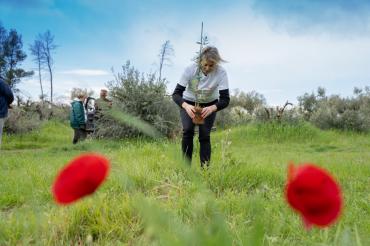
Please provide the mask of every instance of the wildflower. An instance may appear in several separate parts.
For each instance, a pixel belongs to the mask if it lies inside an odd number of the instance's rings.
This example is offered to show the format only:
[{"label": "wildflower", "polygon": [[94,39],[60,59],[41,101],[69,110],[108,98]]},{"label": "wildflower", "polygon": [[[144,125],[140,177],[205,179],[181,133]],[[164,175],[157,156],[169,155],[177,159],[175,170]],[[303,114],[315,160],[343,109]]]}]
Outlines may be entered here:
[{"label": "wildflower", "polygon": [[290,164],[288,174],[288,180],[285,191],[286,198],[291,207],[300,213],[304,222],[306,227],[309,228],[313,225],[321,227],[329,226],[331,224],[337,219],[340,214],[342,207],[342,199],[340,187],[327,171],[315,166],[314,164],[307,163],[295,168],[292,163]]},{"label": "wildflower", "polygon": [[53,185],[52,191],[55,201],[60,204],[69,204],[85,196],[92,194],[102,183],[106,178],[110,169],[109,161],[103,156],[93,153],[81,155],[75,158],[62,169],[57,176]]}]

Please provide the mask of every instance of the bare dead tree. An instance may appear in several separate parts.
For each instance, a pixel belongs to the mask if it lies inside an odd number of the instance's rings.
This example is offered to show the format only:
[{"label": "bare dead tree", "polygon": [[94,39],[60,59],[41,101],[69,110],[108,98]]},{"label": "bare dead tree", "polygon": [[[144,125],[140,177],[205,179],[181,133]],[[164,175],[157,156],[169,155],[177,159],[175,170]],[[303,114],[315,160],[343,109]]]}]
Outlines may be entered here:
[{"label": "bare dead tree", "polygon": [[171,57],[174,56],[174,50],[172,45],[171,45],[169,40],[168,40],[163,43],[159,54],[160,55],[158,55],[160,59],[159,68],[159,80],[163,79],[162,78],[162,70],[165,65],[169,66],[171,63]]},{"label": "bare dead tree", "polygon": [[53,51],[58,47],[54,43],[54,37],[48,29],[44,34],[39,34],[38,40],[39,39],[42,43],[42,51],[43,55],[45,58],[45,63],[48,69],[48,70],[50,77],[50,102],[53,103],[53,71],[52,73],[53,61],[52,55]]},{"label": "bare dead tree", "polygon": [[43,103],[44,101],[44,97],[45,95],[43,90],[42,79],[41,70],[42,70],[45,63],[45,57],[43,51],[43,45],[41,41],[39,40],[35,40],[33,44],[30,45],[30,50],[33,57],[33,61],[37,64],[38,68],[38,74],[41,91],[41,95],[40,97],[42,101]]},{"label": "bare dead tree", "polygon": [[269,109],[269,108],[264,107],[265,111],[267,115],[267,120],[270,120],[271,115]]},{"label": "bare dead tree", "polygon": [[276,116],[277,120],[280,120],[284,112],[285,108],[289,105],[293,106],[292,105],[294,104],[288,102],[288,100],[284,105],[283,107],[278,107],[277,105],[277,112]]},{"label": "bare dead tree", "polygon": [[[294,104],[287,102],[282,107],[276,106],[276,109],[274,110],[274,108],[270,108],[264,107],[265,111],[267,115],[267,120],[270,120],[275,119],[279,121],[280,121],[284,112],[284,111],[288,105],[294,106],[292,105]],[[275,113],[274,111],[275,111],[277,112]]]}]

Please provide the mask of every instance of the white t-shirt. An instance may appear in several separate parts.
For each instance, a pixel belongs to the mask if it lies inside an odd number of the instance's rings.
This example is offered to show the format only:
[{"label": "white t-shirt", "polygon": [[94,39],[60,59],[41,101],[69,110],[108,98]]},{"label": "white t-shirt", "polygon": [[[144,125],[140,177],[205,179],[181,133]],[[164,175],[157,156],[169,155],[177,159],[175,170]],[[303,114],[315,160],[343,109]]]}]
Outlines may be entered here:
[{"label": "white t-shirt", "polygon": [[217,65],[214,70],[207,75],[204,75],[202,71],[198,74],[200,74],[199,79],[197,72],[198,68],[198,64],[192,64],[186,68],[180,80],[179,85],[186,87],[183,96],[185,100],[202,103],[208,103],[213,101],[219,98],[219,90],[223,90],[228,89],[228,79],[227,74],[225,70],[221,65]]}]

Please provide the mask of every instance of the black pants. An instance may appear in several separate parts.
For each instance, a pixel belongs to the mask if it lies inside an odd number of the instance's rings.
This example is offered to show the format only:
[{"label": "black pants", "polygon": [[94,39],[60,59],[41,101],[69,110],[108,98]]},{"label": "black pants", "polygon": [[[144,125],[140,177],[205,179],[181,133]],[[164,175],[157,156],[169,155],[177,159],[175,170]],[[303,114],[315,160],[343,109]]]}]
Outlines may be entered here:
[{"label": "black pants", "polygon": [[[216,112],[214,112],[205,119],[205,123],[203,125],[199,125],[199,132],[200,154],[200,159],[201,165],[208,165],[211,158],[211,152],[210,133],[216,117]],[[193,146],[194,128],[195,126],[190,117],[184,109],[180,109],[180,115],[182,123],[183,128],[182,147],[182,151],[186,159],[191,163],[193,150]]]},{"label": "black pants", "polygon": [[85,129],[75,128],[74,127],[74,131],[73,144],[76,144],[78,141],[83,140],[86,138],[87,134],[86,130]]}]

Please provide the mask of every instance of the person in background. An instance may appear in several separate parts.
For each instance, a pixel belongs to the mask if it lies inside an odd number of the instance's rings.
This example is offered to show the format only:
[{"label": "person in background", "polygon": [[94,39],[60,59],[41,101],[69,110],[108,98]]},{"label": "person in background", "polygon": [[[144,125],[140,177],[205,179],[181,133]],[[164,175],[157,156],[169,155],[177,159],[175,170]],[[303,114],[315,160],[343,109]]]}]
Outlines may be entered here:
[{"label": "person in background", "polygon": [[72,104],[71,102],[70,120],[70,124],[74,131],[73,144],[76,144],[77,142],[85,139],[87,135],[86,128],[86,118],[83,104],[87,96],[85,92],[81,91],[77,93],[77,98],[73,99]]},{"label": "person in background", "polygon": [[2,136],[4,124],[6,119],[8,115],[8,109],[11,108],[11,104],[14,100],[14,96],[9,85],[0,77],[0,147],[1,149]]},{"label": "person in background", "polygon": [[108,94],[108,91],[105,89],[101,89],[100,94],[100,98],[98,98],[95,102],[95,106],[97,110],[98,110],[102,109],[106,107],[111,108],[112,106],[112,101],[107,98]]},{"label": "person in background", "polygon": [[[191,163],[193,148],[194,126],[193,119],[196,113],[195,102],[199,103],[202,108],[201,116],[204,120],[204,124],[199,125],[200,160],[201,167],[208,166],[211,158],[211,150],[210,133],[216,117],[216,112],[220,111],[228,106],[230,100],[228,80],[226,70],[219,64],[225,61],[220,57],[217,47],[209,46],[203,49],[197,62],[187,67],[184,72],[172,95],[173,100],[180,108],[180,115],[183,128],[182,145],[182,151],[185,158]],[[197,97],[198,91],[202,92],[202,98]],[[199,80],[199,83],[195,82]]]},{"label": "person in background", "polygon": [[100,94],[100,98],[96,99],[95,102],[95,119],[97,120],[101,119],[104,113],[103,112],[104,110],[111,109],[112,107],[112,101],[107,98],[108,94],[108,91],[105,89],[101,89]]}]

